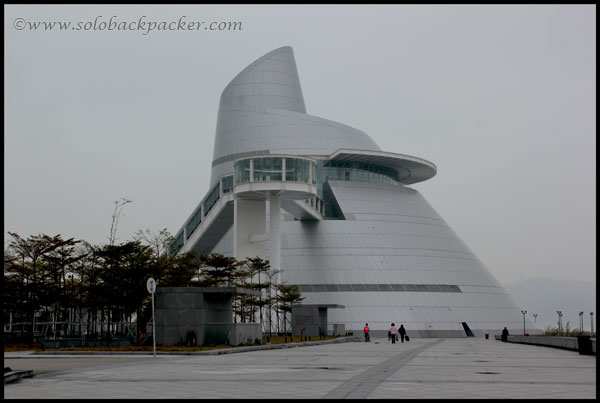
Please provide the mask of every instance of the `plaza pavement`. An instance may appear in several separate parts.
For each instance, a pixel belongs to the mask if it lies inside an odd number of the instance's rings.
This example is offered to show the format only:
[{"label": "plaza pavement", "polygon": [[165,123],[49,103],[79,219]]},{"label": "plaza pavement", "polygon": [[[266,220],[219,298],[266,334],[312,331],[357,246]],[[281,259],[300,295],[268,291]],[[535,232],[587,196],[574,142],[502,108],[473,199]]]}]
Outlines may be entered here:
[{"label": "plaza pavement", "polygon": [[38,356],[19,353],[4,353],[4,365],[16,369],[33,369],[35,375],[4,386],[4,398],[125,398],[230,398],[239,399],[314,398],[379,398],[383,399],[416,398],[442,399],[473,398],[575,399],[596,398],[596,356],[581,355],[577,352],[546,347],[509,343],[479,338],[452,338],[448,339],[413,339],[409,342],[392,344],[385,339],[372,339],[372,343],[354,342],[318,345],[286,349],[255,351],[221,355],[181,355],[135,356],[131,355],[99,356],[70,356],[66,355]]}]

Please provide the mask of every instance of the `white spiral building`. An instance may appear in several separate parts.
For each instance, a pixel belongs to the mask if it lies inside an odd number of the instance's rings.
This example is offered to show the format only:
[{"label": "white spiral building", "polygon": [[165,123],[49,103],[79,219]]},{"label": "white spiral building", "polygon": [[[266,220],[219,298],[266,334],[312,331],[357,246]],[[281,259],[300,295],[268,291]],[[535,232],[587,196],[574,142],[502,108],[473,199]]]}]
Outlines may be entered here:
[{"label": "white spiral building", "polygon": [[[410,335],[425,337],[464,337],[468,335],[498,334],[505,325],[514,335],[522,332],[524,319],[515,301],[418,191],[407,186],[432,178],[438,170],[433,163],[419,158],[381,150],[367,134],[346,125],[307,114],[292,47],[282,47],[269,52],[246,67],[228,84],[221,95],[214,147],[210,189],[176,235],[171,253],[181,253],[192,250],[198,253],[218,252],[239,258],[259,256],[270,259],[272,268],[281,269],[280,282],[299,285],[305,304],[338,304],[345,308],[328,310],[329,324],[344,324],[347,331],[360,332],[367,322],[376,335],[386,334],[391,322],[404,325]],[[533,323],[527,322],[528,331],[537,332]]]}]

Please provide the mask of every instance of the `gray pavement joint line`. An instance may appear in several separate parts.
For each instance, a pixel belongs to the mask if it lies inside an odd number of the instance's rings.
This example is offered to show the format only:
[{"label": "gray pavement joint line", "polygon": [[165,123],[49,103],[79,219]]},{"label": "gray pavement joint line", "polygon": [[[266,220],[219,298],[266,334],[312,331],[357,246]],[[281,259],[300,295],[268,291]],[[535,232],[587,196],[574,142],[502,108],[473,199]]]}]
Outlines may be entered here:
[{"label": "gray pavement joint line", "polygon": [[405,365],[420,353],[442,342],[444,339],[438,339],[390,358],[383,362],[374,366],[346,381],[322,397],[322,399],[338,399],[342,398],[357,399],[365,399],[378,385]]}]

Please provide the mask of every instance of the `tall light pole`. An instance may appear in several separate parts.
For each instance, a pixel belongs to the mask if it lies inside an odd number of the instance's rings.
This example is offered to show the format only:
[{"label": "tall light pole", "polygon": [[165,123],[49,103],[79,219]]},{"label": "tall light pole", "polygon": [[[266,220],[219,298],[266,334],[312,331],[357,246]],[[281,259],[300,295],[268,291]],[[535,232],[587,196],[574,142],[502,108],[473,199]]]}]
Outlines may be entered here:
[{"label": "tall light pole", "polygon": [[580,322],[580,331],[583,332],[583,318],[584,312],[582,311],[579,312]]},{"label": "tall light pole", "polygon": [[590,334],[593,335],[594,333],[593,315],[593,312],[590,312],[591,327],[591,331]]},{"label": "tall light pole", "polygon": [[536,320],[538,315],[539,314],[535,313],[532,315],[534,318],[534,323],[536,323]]},{"label": "tall light pole", "polygon": [[562,311],[558,311],[560,310],[556,311],[559,317],[558,326],[559,324],[559,336],[560,336],[562,328]]},{"label": "tall light pole", "polygon": [[524,332],[524,334],[526,333],[525,322],[525,314],[528,312],[525,310],[521,310],[521,312],[523,315]]}]

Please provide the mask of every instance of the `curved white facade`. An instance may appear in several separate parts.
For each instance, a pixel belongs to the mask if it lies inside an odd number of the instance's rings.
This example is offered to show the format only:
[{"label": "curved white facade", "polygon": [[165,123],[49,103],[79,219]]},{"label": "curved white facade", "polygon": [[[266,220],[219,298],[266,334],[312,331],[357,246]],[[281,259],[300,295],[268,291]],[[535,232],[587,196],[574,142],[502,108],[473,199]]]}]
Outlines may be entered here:
[{"label": "curved white facade", "polygon": [[[429,204],[419,192],[407,186],[433,177],[437,169],[433,163],[419,158],[381,150],[367,134],[345,125],[307,114],[292,48],[282,47],[266,54],[241,71],[222,92],[213,155],[211,183],[212,195],[207,195],[178,234],[180,251],[217,252],[235,256],[240,244],[240,225],[249,221],[241,216],[246,211],[260,211],[261,207],[238,207],[236,189],[265,189],[265,200],[274,200],[277,190],[301,186],[286,182],[286,163],[268,156],[306,157],[314,161],[307,186],[317,190],[315,198],[304,202],[281,200],[282,216],[271,216],[271,237],[278,233],[277,240],[269,242],[280,247],[281,282],[299,285],[305,299],[302,304],[339,304],[346,308],[328,310],[329,323],[344,323],[346,329],[360,332],[366,322],[375,333],[385,334],[391,322],[402,323],[411,335],[432,336],[466,336],[469,330],[479,337],[486,331],[496,335],[506,325],[514,335],[523,330],[523,319],[520,309],[510,295]],[[266,182],[241,184],[239,177],[232,179],[234,164],[245,159],[253,159],[252,174],[246,163],[248,175],[260,176]],[[266,177],[265,160],[271,164]],[[535,324],[527,322],[528,330],[534,329]],[[222,197],[216,202],[212,201],[218,193]],[[277,263],[279,257],[267,256]],[[252,222],[255,227],[265,223]],[[254,235],[254,243],[261,235]]]}]

